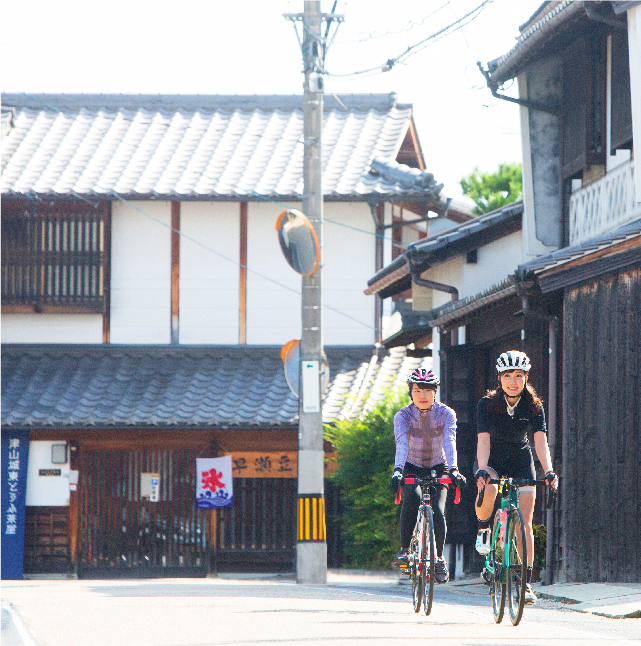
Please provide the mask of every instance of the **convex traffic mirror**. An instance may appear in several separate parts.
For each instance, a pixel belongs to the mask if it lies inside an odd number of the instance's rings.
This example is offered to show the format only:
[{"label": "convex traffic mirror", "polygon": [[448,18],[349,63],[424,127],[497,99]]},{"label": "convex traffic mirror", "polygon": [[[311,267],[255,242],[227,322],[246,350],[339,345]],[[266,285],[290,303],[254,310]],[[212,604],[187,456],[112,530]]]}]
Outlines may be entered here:
[{"label": "convex traffic mirror", "polygon": [[286,259],[293,269],[304,276],[308,276],[314,273],[318,267],[320,255],[319,243],[313,227],[307,217],[301,212],[295,209],[291,209],[281,213],[277,220],[276,227],[281,248]]}]

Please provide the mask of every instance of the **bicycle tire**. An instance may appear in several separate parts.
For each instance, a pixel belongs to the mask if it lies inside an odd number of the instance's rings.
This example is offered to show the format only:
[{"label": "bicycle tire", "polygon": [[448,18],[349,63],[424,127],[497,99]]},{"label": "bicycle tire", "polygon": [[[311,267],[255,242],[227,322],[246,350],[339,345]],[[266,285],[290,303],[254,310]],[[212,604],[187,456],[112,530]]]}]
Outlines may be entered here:
[{"label": "bicycle tire", "polygon": [[419,519],[417,521],[412,539],[410,543],[409,553],[410,553],[408,566],[410,569],[410,576],[412,583],[412,594],[413,608],[416,614],[420,611],[423,591],[423,583],[420,571],[419,548]]},{"label": "bicycle tire", "polygon": [[[524,517],[522,511],[517,508],[511,511],[508,524],[508,538],[506,542],[507,588],[508,607],[511,621],[514,626],[518,625],[522,617],[524,607],[528,558]],[[519,540],[521,544],[521,555],[519,555],[518,546]]]},{"label": "bicycle tire", "polygon": [[493,542],[490,554],[490,564],[492,571],[492,577],[490,585],[490,592],[495,623],[501,623],[504,615],[506,596],[506,586],[504,582],[504,565],[503,558],[504,550],[501,550],[498,544],[499,540],[497,533],[497,529],[499,525],[501,509],[498,509],[495,515],[492,532]]},{"label": "bicycle tire", "polygon": [[423,606],[425,615],[429,615],[432,609],[433,593],[435,577],[435,560],[436,556],[435,547],[435,541],[433,517],[433,512],[432,508],[428,506],[423,516],[423,565],[422,569],[423,589]]}]

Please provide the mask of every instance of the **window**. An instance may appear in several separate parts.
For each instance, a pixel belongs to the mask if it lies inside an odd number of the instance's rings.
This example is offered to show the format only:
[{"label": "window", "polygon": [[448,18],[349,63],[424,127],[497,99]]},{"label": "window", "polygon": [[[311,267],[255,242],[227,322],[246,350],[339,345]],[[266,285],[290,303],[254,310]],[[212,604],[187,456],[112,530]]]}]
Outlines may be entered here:
[{"label": "window", "polygon": [[108,272],[105,244],[109,219],[109,205],[102,203],[95,207],[90,204],[69,202],[11,201],[4,200],[2,206],[2,305],[4,311],[58,311],[73,312],[80,311],[103,313],[104,293]]},{"label": "window", "polygon": [[606,41],[604,33],[595,31],[588,37],[580,39],[565,51],[563,58],[562,173],[564,179],[581,176],[582,171],[593,165],[605,163],[606,133],[605,125],[606,75]]}]

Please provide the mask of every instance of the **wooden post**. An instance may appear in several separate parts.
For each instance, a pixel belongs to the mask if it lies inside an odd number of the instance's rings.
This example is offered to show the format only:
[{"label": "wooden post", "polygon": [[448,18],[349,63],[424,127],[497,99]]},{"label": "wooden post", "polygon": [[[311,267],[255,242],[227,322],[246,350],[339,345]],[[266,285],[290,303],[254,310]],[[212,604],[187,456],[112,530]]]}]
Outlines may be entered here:
[{"label": "wooden post", "polygon": [[[68,530],[69,558],[70,558],[70,568],[69,575],[77,577],[78,571],[78,559],[77,548],[78,548],[79,518],[78,491],[73,489],[70,484],[69,501]],[[80,466],[79,443],[76,441],[69,441],[70,455],[70,469],[78,471]],[[77,486],[82,486],[83,482],[79,482]]]}]

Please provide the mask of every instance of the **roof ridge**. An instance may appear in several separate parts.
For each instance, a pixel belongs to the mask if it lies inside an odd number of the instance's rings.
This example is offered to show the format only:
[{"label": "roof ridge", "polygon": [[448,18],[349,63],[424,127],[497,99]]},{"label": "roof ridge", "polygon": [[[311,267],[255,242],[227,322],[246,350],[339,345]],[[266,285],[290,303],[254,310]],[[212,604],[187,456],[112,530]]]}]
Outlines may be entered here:
[{"label": "roof ridge", "polygon": [[[246,94],[219,95],[215,94],[133,94],[77,93],[1,93],[2,106],[30,108],[41,108],[53,106],[68,108],[106,108],[110,107],[167,108],[217,108],[252,109],[303,108],[304,94]],[[412,104],[397,104],[397,96],[395,92],[390,93],[326,94],[324,98],[324,109],[352,109],[408,107]]]}]

